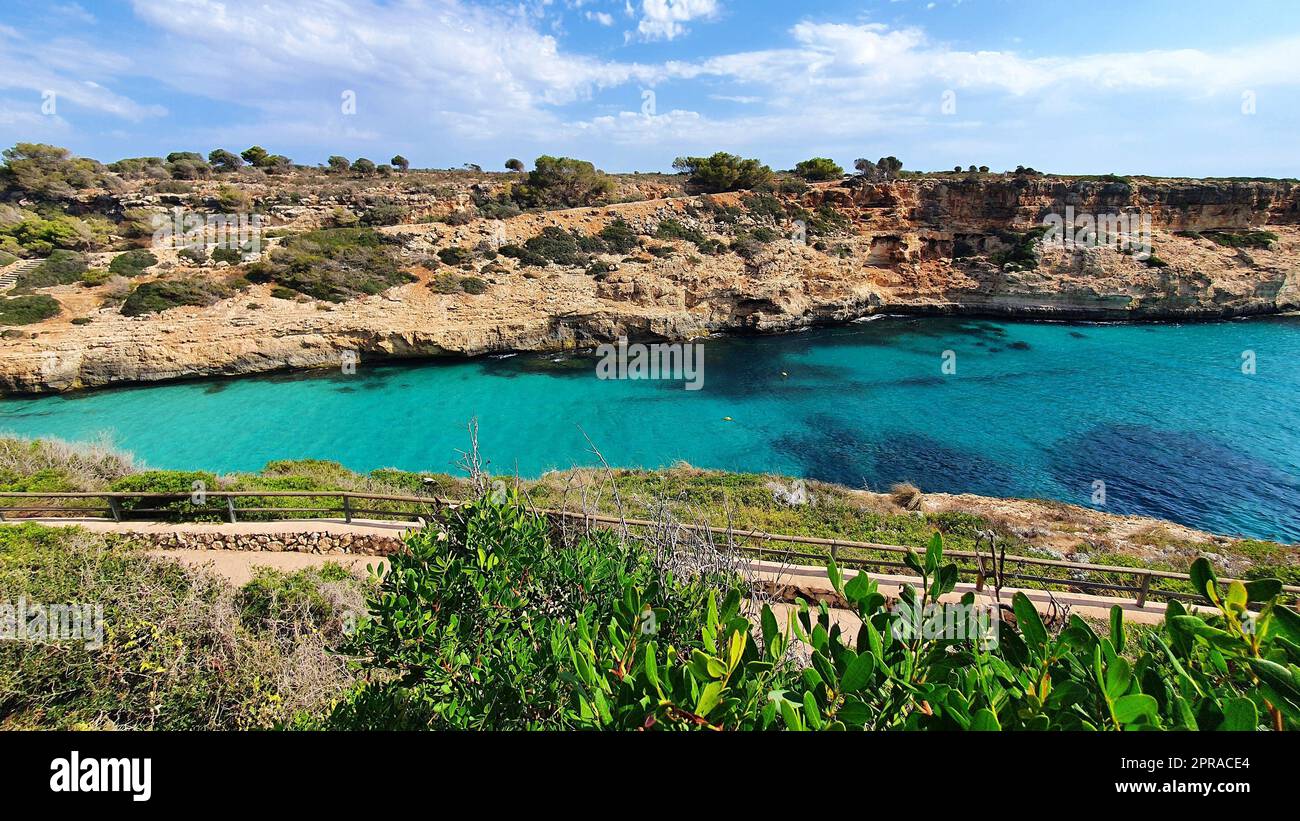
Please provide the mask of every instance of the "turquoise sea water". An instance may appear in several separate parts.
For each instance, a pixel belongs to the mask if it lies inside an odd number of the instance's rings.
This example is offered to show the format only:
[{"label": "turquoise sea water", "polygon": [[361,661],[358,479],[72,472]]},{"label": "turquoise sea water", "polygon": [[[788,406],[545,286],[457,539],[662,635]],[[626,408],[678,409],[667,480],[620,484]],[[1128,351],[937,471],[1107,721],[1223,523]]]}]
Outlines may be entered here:
[{"label": "turquoise sea water", "polygon": [[[1106,511],[1155,515],[1218,532],[1300,541],[1300,318],[1276,318],[1189,325],[1128,325],[1023,323],[968,319],[886,317],[848,326],[780,336],[709,339],[705,344],[703,390],[689,391],[672,381],[608,381],[595,378],[594,357],[542,355],[383,366],[361,363],[356,374],[327,373],[193,382],[0,402],[0,433],[88,440],[104,436],[154,467],[253,470],[279,458],[330,458],[358,471],[381,467],[452,472],[471,417],[479,420],[481,448],[494,472],[535,476],[549,469],[593,464],[588,435],[612,465],[657,467],[683,460],[700,467],[776,472],[880,489],[906,479],[929,491],[1043,497],[1090,505],[1096,479],[1106,482]],[[956,374],[942,374],[943,351],[955,352]],[[1254,351],[1256,374],[1242,373],[1244,351]]]}]

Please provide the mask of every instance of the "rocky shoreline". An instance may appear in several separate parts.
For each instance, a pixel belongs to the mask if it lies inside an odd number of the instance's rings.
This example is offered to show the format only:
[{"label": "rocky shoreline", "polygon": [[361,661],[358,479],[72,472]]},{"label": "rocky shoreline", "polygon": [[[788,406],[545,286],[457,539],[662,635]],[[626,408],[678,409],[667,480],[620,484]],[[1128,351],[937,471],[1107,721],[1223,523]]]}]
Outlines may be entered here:
[{"label": "rocky shoreline", "polygon": [[[6,331],[0,341],[0,395],[42,394],[108,386],[340,366],[346,357],[370,361],[590,348],[621,337],[652,341],[686,340],[716,333],[766,333],[848,322],[875,314],[980,315],[1032,320],[1097,321],[1189,321],[1278,314],[1300,309],[1300,187],[1289,183],[1071,183],[1048,179],[963,184],[929,180],[815,187],[798,197],[799,207],[834,214],[844,227],[826,244],[777,239],[751,255],[695,253],[695,245],[649,240],[667,218],[701,232],[726,230],[703,215],[727,209],[744,214],[745,193],[643,200],[599,207],[528,213],[502,220],[397,225],[382,230],[402,245],[402,256],[416,260],[446,249],[521,242],[550,227],[592,235],[618,219],[639,233],[642,251],[598,257],[604,273],[556,265],[526,269],[503,257],[483,269],[488,289],[482,294],[439,293],[429,272],[414,268],[418,281],[338,304],[277,296],[269,284],[255,285],[207,307],[180,307],[131,318],[101,304],[94,289],[75,284],[43,289],[65,307],[65,316]],[[1160,264],[1148,264],[1113,248],[1037,245],[1032,266],[997,264],[1006,248],[1056,210],[1065,208],[1140,209],[1152,216],[1152,241]],[[1231,247],[1213,241],[1202,232],[1256,230],[1264,225],[1275,239],[1265,247]],[[308,229],[318,217],[306,208],[293,214]]]}]

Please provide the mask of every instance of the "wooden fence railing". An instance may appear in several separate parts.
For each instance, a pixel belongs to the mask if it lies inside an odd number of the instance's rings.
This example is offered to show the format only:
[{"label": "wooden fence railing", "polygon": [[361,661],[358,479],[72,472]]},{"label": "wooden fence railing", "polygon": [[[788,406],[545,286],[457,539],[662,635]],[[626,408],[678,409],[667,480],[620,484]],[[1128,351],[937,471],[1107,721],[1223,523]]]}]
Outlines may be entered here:
[{"label": "wooden fence railing", "polygon": [[[347,523],[357,516],[411,519],[459,505],[461,501],[428,495],[398,495],[345,491],[206,491],[189,493],[135,492],[0,492],[0,500],[61,500],[74,502],[102,500],[104,504],[75,506],[26,506],[0,505],[0,522],[45,516],[58,518],[96,513],[120,523],[157,517],[180,520],[218,517],[228,522],[284,519],[286,514],[340,514]],[[1141,608],[1150,598],[1200,600],[1191,591],[1158,586],[1172,582],[1191,583],[1188,574],[1162,570],[1075,562],[1034,557],[945,549],[945,557],[956,561],[961,576],[974,581],[977,590],[981,590],[992,580],[1026,582],[1088,592],[1127,594]],[[722,538],[730,547],[762,558],[824,562],[831,557],[839,566],[865,570],[888,568],[903,575],[914,575],[901,559],[912,547],[692,524],[676,523],[674,529]],[[542,510],[547,517],[636,530],[663,528],[663,522],[566,510]],[[237,505],[237,499],[309,499],[337,503],[306,507]],[[1284,593],[1300,598],[1300,586],[1283,585]],[[225,500],[223,505],[211,506],[209,500]],[[1219,582],[1225,586],[1235,580],[1222,577]],[[181,502],[181,506],[160,506],[169,502]]]}]

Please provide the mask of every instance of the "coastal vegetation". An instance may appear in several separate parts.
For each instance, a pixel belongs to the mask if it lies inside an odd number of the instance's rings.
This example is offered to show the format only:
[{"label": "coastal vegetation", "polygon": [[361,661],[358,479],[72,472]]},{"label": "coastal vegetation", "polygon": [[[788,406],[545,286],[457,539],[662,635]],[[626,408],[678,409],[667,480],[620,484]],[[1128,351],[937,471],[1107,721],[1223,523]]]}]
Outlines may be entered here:
[{"label": "coastal vegetation", "polygon": [[145,282],[135,287],[126,298],[120,309],[123,316],[138,316],[182,306],[205,306],[210,305],[230,295],[229,289],[219,282],[195,277],[191,278]]},{"label": "coastal vegetation", "polygon": [[770,182],[773,176],[771,169],[756,159],[744,158],[724,152],[718,152],[708,157],[678,157],[673,164],[674,169],[688,174],[690,184],[705,192],[713,193],[757,188]]},{"label": "coastal vegetation", "polygon": [[[0,643],[0,726],[12,728],[248,729],[253,728],[383,729],[982,730],[1279,730],[1300,728],[1300,616],[1279,602],[1276,579],[1219,587],[1205,558],[1190,568],[1208,611],[1195,613],[1173,602],[1160,626],[1132,630],[1117,606],[1106,623],[1042,616],[1022,593],[983,621],[963,615],[959,632],[922,631],[910,614],[930,614],[958,577],[938,533],[905,560],[919,580],[889,598],[864,574],[849,576],[827,561],[838,613],[851,612],[859,625],[845,632],[827,602],[775,602],[722,545],[659,535],[627,536],[613,530],[558,530],[516,491],[490,492],[479,478],[467,501],[407,535],[403,549],[373,566],[365,582],[334,566],[288,574],[263,569],[241,589],[113,538],[32,524],[0,526],[0,595],[9,601],[103,601],[106,629],[99,644]],[[956,606],[961,614],[975,613],[969,593]]]},{"label": "coastal vegetation", "polygon": [[102,646],[86,646],[91,643],[0,641],[0,729],[228,730],[269,729],[318,724],[354,684],[346,660],[331,650],[343,641],[344,625],[361,610],[366,584],[335,565],[289,573],[264,569],[239,590],[211,573],[153,557],[129,542],[80,530],[27,524],[0,526],[0,601],[6,603],[93,602],[103,606]]},{"label": "coastal vegetation", "polygon": [[32,324],[59,315],[61,311],[58,301],[46,294],[37,294],[0,299],[0,326],[11,326]]},{"label": "coastal vegetation", "polygon": [[339,302],[361,294],[375,294],[394,286],[416,280],[401,264],[394,253],[396,241],[370,228],[339,228],[313,231],[288,237],[282,246],[271,252],[269,259],[249,266],[246,275],[249,281],[272,283],[324,301]]},{"label": "coastal vegetation", "polygon": [[[982,508],[923,505],[930,496],[906,482],[880,493],[766,474],[711,471],[681,465],[668,469],[577,469],[549,473],[530,481],[504,475],[495,479],[518,489],[538,509],[571,509],[578,505],[598,513],[648,519],[666,513],[679,521],[717,527],[912,547],[921,551],[935,532],[942,533],[950,550],[977,551],[990,533],[1008,554],[1057,559],[1072,545],[1091,563],[1187,572],[1195,558],[1209,555],[1219,573],[1248,578],[1278,577],[1288,584],[1300,584],[1300,547],[1261,540],[1196,537],[1175,534],[1155,520],[1121,531],[1112,517],[1068,504],[1024,501],[1024,519],[1007,515],[1005,501]],[[406,471],[384,468],[360,474],[328,460],[286,460],[270,462],[261,471],[218,475],[202,471],[144,470],[126,456],[106,447],[0,437],[0,491],[122,491],[189,492],[196,480],[212,491],[336,491],[465,499],[474,493],[469,480],[443,473]],[[239,508],[337,507],[337,496],[291,498],[255,495],[238,500]],[[376,510],[414,516],[426,513],[426,505],[376,501]],[[140,507],[166,507],[177,517],[196,518],[190,501],[154,501]],[[897,560],[892,556],[868,550],[846,549],[837,554],[843,559]],[[1059,579],[1059,588],[1069,588],[1070,574],[1065,569],[1039,568],[1034,572]],[[283,518],[272,512],[239,512],[241,522]],[[213,508],[199,520],[224,521],[226,511]],[[297,512],[294,517],[333,516],[335,512]],[[805,546],[807,551],[829,557],[826,547]]]}]

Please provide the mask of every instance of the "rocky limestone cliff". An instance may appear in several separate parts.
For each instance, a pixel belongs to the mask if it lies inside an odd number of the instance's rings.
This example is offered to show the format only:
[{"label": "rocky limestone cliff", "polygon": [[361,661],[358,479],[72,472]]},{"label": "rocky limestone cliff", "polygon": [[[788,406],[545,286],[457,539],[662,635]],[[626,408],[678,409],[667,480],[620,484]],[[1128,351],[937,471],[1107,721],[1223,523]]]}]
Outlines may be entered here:
[{"label": "rocky limestone cliff", "polygon": [[[140,317],[124,317],[79,284],[46,289],[66,307],[64,316],[5,332],[0,341],[0,389],[7,393],[40,393],[124,383],[338,365],[348,350],[362,359],[482,354],[496,351],[574,349],[617,338],[682,339],[731,330],[783,331],[818,323],[849,321],[873,313],[975,313],[1022,317],[1089,319],[1208,319],[1300,309],[1300,186],[1289,182],[1085,181],[1035,177],[927,178],[876,184],[824,184],[787,199],[812,212],[838,215],[839,225],[812,245],[779,237],[748,257],[736,253],[700,254],[690,242],[675,241],[672,255],[641,253],[602,257],[609,273],[496,264],[485,295],[439,294],[421,281],[339,305],[275,298],[261,285],[205,308],[183,307]],[[403,225],[388,229],[413,259],[450,246],[523,241],[550,224],[593,234],[617,218],[648,234],[667,216],[711,235],[722,230],[710,210],[740,211],[740,225],[750,224],[743,193],[708,197],[678,197],[591,208],[525,214],[499,223],[479,219],[464,225]],[[1008,248],[1065,206],[1089,213],[1133,212],[1151,216],[1155,254],[1164,265],[1148,264],[1111,248],[1066,248],[1037,242],[1033,265],[999,263]],[[1202,233],[1266,228],[1278,237],[1268,248],[1239,248],[1216,243]],[[88,324],[70,324],[76,315],[89,317]]]}]

